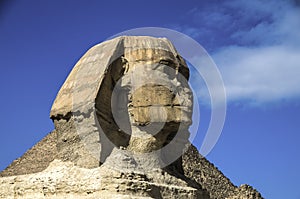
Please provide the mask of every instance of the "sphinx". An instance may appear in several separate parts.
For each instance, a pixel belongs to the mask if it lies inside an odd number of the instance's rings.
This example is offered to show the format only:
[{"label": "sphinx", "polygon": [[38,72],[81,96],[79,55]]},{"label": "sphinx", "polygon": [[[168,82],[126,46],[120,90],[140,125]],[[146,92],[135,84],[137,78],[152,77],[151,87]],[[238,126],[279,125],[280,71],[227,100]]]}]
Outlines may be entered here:
[{"label": "sphinx", "polygon": [[51,109],[50,116],[54,123],[55,129],[29,150],[0,173],[0,198],[153,198],[172,198],[227,199],[245,198],[262,199],[260,193],[248,185],[236,186],[211,163],[203,157],[189,141],[189,128],[192,123],[193,95],[188,83],[189,77],[189,70],[186,63],[169,40],[165,38],[157,38],[145,36],[122,36],[101,43],[88,50],[75,65],[59,91]]},{"label": "sphinx", "polygon": [[80,166],[88,168],[92,168],[103,164],[114,148],[128,151],[143,158],[139,162],[149,161],[156,162],[156,166],[152,163],[151,167],[166,167],[173,164],[181,172],[181,156],[189,144],[188,140],[189,136],[188,129],[192,122],[192,104],[193,95],[188,84],[189,70],[184,60],[178,53],[170,41],[165,38],[157,38],[142,36],[127,36],[113,39],[92,47],[78,62],[73,69],[60,90],[55,100],[51,110],[50,116],[58,130],[58,154],[61,159],[71,161]]}]

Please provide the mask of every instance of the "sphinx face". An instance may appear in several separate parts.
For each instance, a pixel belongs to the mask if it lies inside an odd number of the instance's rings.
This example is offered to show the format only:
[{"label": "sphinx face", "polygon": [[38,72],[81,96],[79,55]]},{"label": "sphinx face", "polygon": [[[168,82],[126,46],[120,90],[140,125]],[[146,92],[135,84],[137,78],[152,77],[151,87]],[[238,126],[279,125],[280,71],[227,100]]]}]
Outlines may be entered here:
[{"label": "sphinx face", "polygon": [[[191,124],[192,104],[192,95],[187,80],[188,74],[183,74],[181,68],[185,67],[181,61],[170,52],[158,49],[140,49],[137,50],[125,52],[123,59],[124,65],[124,73],[121,79],[119,80],[121,89],[117,89],[121,94],[116,101],[116,106],[122,104],[124,107],[117,110],[117,115],[128,114],[129,127],[127,126],[127,134],[129,128],[130,139],[127,149],[136,152],[143,153],[155,151],[160,149],[171,141],[177,133],[184,134],[188,134],[188,128]],[[182,142],[186,141],[186,136],[182,135],[183,139]],[[121,126],[126,126],[123,119]]]}]

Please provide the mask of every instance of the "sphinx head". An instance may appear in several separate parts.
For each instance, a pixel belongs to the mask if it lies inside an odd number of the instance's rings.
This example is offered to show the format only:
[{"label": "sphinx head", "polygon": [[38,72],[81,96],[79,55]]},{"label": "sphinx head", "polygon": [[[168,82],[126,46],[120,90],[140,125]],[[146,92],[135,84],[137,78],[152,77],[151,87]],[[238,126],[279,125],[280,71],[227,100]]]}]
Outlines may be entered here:
[{"label": "sphinx head", "polygon": [[[192,106],[192,93],[188,84],[189,72],[187,65],[177,52],[171,42],[164,38],[142,37],[133,36],[116,38],[98,45],[89,50],[79,61],[74,68],[58,94],[51,111],[51,117],[54,121],[57,128],[62,128],[58,121],[62,115],[65,119],[68,113],[72,120],[72,125],[76,127],[76,132],[92,156],[97,157],[102,164],[110,154],[113,148],[122,148],[135,153],[149,153],[161,151],[172,159],[177,158],[182,154],[184,146],[188,143],[189,134],[188,129],[191,124]],[[65,134],[61,133],[58,137],[61,148],[61,153],[67,153],[65,143],[68,141],[63,141]],[[77,159],[87,158],[86,152],[84,156],[77,153]]]}]

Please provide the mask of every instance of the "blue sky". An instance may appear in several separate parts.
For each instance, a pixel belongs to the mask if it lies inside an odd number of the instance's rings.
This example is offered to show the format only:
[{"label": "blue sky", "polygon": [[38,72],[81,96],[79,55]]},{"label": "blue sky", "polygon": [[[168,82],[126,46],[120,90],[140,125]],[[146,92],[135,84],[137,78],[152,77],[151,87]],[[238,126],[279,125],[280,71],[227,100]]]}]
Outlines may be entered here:
[{"label": "blue sky", "polygon": [[[54,128],[49,116],[50,109],[57,92],[74,65],[87,49],[115,34],[133,28],[154,26],[174,29],[190,36],[200,43],[209,53],[219,68],[224,81],[227,97],[227,114],[223,131],[217,144],[207,157],[212,162],[237,185],[245,183],[251,184],[261,192],[264,197],[278,199],[286,198],[299,199],[300,160],[299,156],[300,146],[300,103],[300,8],[296,1],[280,0],[268,0],[196,1],[187,0],[182,2],[166,1],[87,1],[45,1],[21,0],[2,3],[0,11],[0,89],[1,93],[0,104],[1,112],[0,169],[4,169],[13,160],[21,155]],[[208,125],[210,114],[206,104],[208,100],[204,87],[199,86],[199,98],[203,100],[200,128],[194,143],[197,147],[201,147],[201,142]]]}]

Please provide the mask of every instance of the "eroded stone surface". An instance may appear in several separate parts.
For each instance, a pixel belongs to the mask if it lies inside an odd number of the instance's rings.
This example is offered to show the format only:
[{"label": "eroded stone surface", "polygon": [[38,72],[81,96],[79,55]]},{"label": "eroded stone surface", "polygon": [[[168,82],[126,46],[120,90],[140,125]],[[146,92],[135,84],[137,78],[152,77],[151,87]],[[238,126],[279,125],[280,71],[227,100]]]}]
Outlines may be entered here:
[{"label": "eroded stone surface", "polygon": [[258,199],[262,198],[261,194],[251,186],[245,184],[235,189],[235,192],[230,195],[227,199]]},{"label": "eroded stone surface", "polygon": [[[240,198],[261,199],[261,194],[250,187],[251,186],[243,185],[241,189],[232,184],[228,178],[211,163],[199,154],[198,150],[193,145],[182,155],[183,161],[184,176],[189,179],[198,183],[208,192],[211,198],[223,199],[227,198],[236,199]],[[2,198],[10,198],[17,197],[17,193],[16,192],[24,185],[20,184],[17,187],[13,184],[15,180],[19,179],[21,174],[23,179],[27,181],[35,175],[22,175],[23,174],[40,172],[40,169],[35,169],[37,168],[46,169],[52,159],[56,158],[56,154],[51,153],[56,149],[53,144],[49,146],[45,150],[44,146],[50,139],[48,136],[53,137],[57,136],[55,131],[45,137],[48,139],[44,139],[26,153],[27,155],[18,159],[5,170],[0,173],[1,176],[5,176],[9,178],[0,178],[0,193],[2,193]],[[112,158],[109,160],[110,164],[115,165],[117,171],[121,168],[116,166],[120,166],[122,167],[124,174],[127,168],[127,173],[131,173],[130,170],[136,170],[131,158],[124,158],[124,155],[120,154],[117,158]],[[61,193],[60,197],[71,198],[94,198],[97,196],[87,194],[90,190],[79,195],[78,191],[74,194],[67,191],[65,193]],[[58,161],[59,163],[54,163],[54,169],[59,170],[63,168],[71,172],[76,171],[71,169],[74,165],[74,163],[67,161],[64,162]],[[94,177],[98,178],[97,173],[93,173],[96,169],[86,169],[74,166],[78,169],[84,172],[84,176],[88,176],[90,181],[89,183],[97,183],[93,181]],[[140,196],[133,196],[123,195],[124,193],[116,195],[108,195],[111,193],[103,191],[105,192],[101,193],[102,198],[122,198],[144,198]],[[34,160],[39,150],[42,150],[44,154],[53,155],[52,157],[41,162],[37,162]],[[71,182],[75,179],[70,178],[68,186],[70,186],[67,190],[71,189],[75,190],[75,189],[79,190],[77,185]],[[36,183],[40,183],[40,187],[48,185],[42,180]],[[112,160],[122,160],[122,156],[124,160],[121,165]],[[126,179],[132,179],[132,174],[126,174]],[[41,187],[39,191],[40,195],[43,199],[43,191]],[[76,175],[77,172],[68,174],[68,176]],[[47,197],[50,198],[55,198],[53,194]],[[38,190],[36,189],[28,192],[31,193]],[[18,165],[22,165],[22,169],[20,170]],[[38,186],[30,184],[33,188]],[[46,193],[49,188],[45,188]],[[61,167],[58,165],[65,165]]]},{"label": "eroded stone surface", "polygon": [[189,134],[188,128],[191,123],[192,107],[192,93],[188,85],[189,71],[185,62],[176,51],[173,45],[166,38],[156,38],[144,37],[120,37],[97,45],[90,49],[76,64],[59,92],[51,110],[50,115],[55,125],[55,130],[35,146],[14,162],[0,174],[5,177],[0,178],[0,198],[200,198],[211,198],[224,199],[249,198],[258,199],[262,198],[258,192],[248,185],[237,187],[230,182],[216,167],[199,154],[196,148],[188,142]]},{"label": "eroded stone surface", "polygon": [[198,198],[209,198],[206,192],[196,187],[191,186],[186,182],[167,173],[159,169],[152,172],[144,173],[140,171],[133,172],[132,170],[125,169],[120,170],[114,169],[113,165],[105,165],[92,169],[79,168],[70,162],[63,162],[60,160],[54,160],[47,169],[38,173],[25,175],[6,177],[0,178],[0,198],[10,199],[11,198],[107,198],[111,199],[120,198],[187,198],[191,199]]},{"label": "eroded stone surface", "polygon": [[[146,153],[161,150],[158,158],[167,157],[174,160],[166,160],[166,166],[180,157],[183,151],[187,147],[189,134],[188,129],[191,123],[192,107],[192,93],[188,85],[189,71],[185,62],[177,52],[172,44],[166,38],[140,37],[134,36],[130,37],[119,37],[92,47],[76,64],[59,92],[52,107],[50,115],[53,120],[58,133],[58,155],[62,160],[71,161],[82,167],[90,168],[99,166],[99,162],[104,163],[106,159],[114,148],[124,147],[128,150],[140,153]],[[167,156],[163,149],[167,144],[172,154]]]}]

